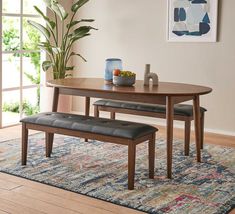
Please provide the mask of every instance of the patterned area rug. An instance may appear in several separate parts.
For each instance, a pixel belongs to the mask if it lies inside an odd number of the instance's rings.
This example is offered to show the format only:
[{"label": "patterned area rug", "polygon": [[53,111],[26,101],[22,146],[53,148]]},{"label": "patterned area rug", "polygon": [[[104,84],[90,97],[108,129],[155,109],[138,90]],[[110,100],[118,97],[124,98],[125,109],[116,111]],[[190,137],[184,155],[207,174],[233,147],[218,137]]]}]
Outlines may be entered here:
[{"label": "patterned area rug", "polygon": [[190,157],[185,157],[183,153],[183,143],[179,141],[174,141],[173,180],[166,179],[166,155],[165,140],[156,140],[156,161],[155,180],[148,179],[147,153],[147,143],[137,145],[136,177],[135,184],[135,190],[131,191],[127,190],[127,147],[123,146],[95,141],[91,141],[87,143],[80,139],[56,135],[53,153],[51,158],[44,158],[44,134],[39,134],[30,136],[28,160],[27,166],[22,167],[20,163],[20,154],[21,150],[20,139],[2,142],[0,142],[0,171],[40,182],[117,204],[150,213],[172,213],[170,214],[199,213],[207,214],[216,213],[226,213],[234,207],[235,197],[235,181],[234,177],[235,171],[235,149],[228,148],[224,148],[217,146],[206,146],[203,152],[203,163],[196,163],[195,158],[195,149],[193,145],[191,149]]}]

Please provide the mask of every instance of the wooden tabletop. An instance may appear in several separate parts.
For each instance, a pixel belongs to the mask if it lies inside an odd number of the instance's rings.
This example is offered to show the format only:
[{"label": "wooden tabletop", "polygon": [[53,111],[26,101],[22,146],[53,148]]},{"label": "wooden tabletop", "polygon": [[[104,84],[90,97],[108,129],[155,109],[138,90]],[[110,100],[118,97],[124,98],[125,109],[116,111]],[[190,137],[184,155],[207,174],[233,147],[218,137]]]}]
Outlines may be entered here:
[{"label": "wooden tabletop", "polygon": [[196,85],[168,82],[159,82],[159,86],[144,86],[142,80],[137,80],[133,87],[126,87],[116,86],[112,84],[105,84],[104,79],[100,78],[67,78],[69,79],[64,79],[52,80],[47,82],[48,86],[56,87],[61,88],[67,88],[83,90],[90,91],[88,90],[95,91],[104,91],[112,93],[112,92],[119,93],[127,93],[156,95],[173,96],[186,96],[201,95],[211,93],[212,89],[208,87]]}]

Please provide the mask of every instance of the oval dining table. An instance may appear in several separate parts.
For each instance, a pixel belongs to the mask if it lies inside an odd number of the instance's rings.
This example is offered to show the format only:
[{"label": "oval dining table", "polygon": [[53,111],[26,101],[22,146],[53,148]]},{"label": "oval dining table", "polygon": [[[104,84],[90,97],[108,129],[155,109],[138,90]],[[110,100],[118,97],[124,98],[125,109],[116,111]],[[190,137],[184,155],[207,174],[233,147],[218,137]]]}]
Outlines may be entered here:
[{"label": "oval dining table", "polygon": [[52,109],[53,113],[57,111],[59,96],[60,94],[78,96],[82,96],[86,98],[86,102],[85,115],[89,115],[90,103],[90,98],[103,98],[115,100],[129,101],[153,104],[161,104],[166,105],[166,135],[167,157],[167,177],[172,178],[172,161],[173,127],[174,109],[174,105],[183,102],[193,100],[193,107],[195,131],[196,155],[197,162],[201,162],[201,141],[200,112],[200,96],[210,93],[212,89],[208,87],[190,84],[167,82],[161,82],[156,86],[151,85],[145,86],[143,80],[137,80],[134,86],[127,87],[121,86],[116,86],[112,84],[106,84],[102,78],[69,78],[63,79],[52,80],[47,82],[48,86],[54,87],[53,104]]}]

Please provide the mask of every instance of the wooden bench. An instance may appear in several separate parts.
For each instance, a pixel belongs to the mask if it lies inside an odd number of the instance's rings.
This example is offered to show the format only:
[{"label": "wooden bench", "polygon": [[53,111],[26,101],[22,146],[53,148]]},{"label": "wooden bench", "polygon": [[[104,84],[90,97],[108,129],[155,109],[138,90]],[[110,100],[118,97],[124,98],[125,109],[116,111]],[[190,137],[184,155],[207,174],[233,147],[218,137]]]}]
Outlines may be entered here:
[{"label": "wooden bench", "polygon": [[135,162],[136,154],[136,145],[143,142],[148,141],[149,165],[149,178],[154,179],[155,146],[155,135],[157,128],[145,124],[129,122],[125,121],[91,117],[87,116],[69,114],[53,112],[46,113],[42,113],[21,119],[22,125],[22,165],[26,165],[27,159],[28,137],[28,129],[38,130],[46,133],[45,137],[46,145],[46,157],[50,157],[52,152],[54,133],[102,141],[125,145],[128,145],[128,189],[130,190],[134,189]]},{"label": "wooden bench", "polygon": [[[111,119],[115,119],[115,114],[118,113],[130,114],[160,118],[166,118],[166,109],[165,105],[155,105],[139,103],[127,102],[116,101],[110,100],[99,100],[94,103],[94,115],[99,118],[99,111],[105,111],[110,112],[110,115]],[[184,133],[185,143],[185,155],[187,156],[189,155],[190,133],[191,125],[191,121],[194,119],[193,114],[193,107],[192,105],[182,104],[178,104],[174,106],[174,120],[184,121],[185,123],[184,127],[185,127]],[[206,109],[202,107],[200,107],[201,116],[200,120],[201,124],[201,149],[203,149],[204,129],[204,116]]]}]

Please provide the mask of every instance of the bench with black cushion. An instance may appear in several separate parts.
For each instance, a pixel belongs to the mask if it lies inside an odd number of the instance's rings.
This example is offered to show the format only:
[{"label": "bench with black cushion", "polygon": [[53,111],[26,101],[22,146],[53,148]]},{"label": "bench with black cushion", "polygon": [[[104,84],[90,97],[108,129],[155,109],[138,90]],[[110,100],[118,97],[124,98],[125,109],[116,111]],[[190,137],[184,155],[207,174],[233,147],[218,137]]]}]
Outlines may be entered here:
[{"label": "bench with black cushion", "polygon": [[[166,118],[166,106],[164,105],[146,104],[141,103],[125,102],[109,100],[99,100],[94,103],[95,110],[94,108],[94,115],[99,118],[99,111],[106,111],[110,112],[111,116],[110,114],[111,119],[115,119],[115,114],[118,113],[130,114],[160,118]],[[185,155],[189,155],[190,132],[191,126],[191,122],[193,119],[193,107],[192,105],[182,104],[178,104],[174,105],[174,120],[184,121],[185,123]],[[201,116],[200,120],[202,129],[201,132],[201,149],[203,149],[204,129],[204,114],[206,111],[206,109],[202,107],[200,108]]]},{"label": "bench with black cushion", "polygon": [[136,154],[136,145],[143,142],[148,141],[149,149],[149,178],[154,178],[155,147],[155,135],[157,128],[146,124],[100,118],[78,115],[63,113],[49,112],[47,113],[42,113],[24,118],[21,120],[22,124],[22,165],[26,165],[27,158],[28,136],[28,129],[38,130],[46,133],[46,156],[50,157],[52,150],[54,133],[84,138],[125,145],[128,145],[128,189],[134,189],[135,160]]}]

